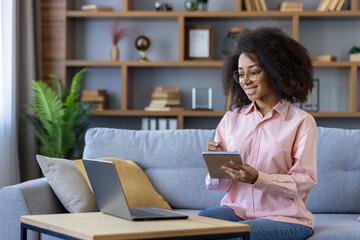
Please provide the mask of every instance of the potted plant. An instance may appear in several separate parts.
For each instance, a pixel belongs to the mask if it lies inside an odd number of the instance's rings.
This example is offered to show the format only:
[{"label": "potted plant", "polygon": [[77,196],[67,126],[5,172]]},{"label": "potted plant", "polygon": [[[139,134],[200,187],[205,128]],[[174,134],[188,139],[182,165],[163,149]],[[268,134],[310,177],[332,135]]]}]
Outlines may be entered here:
[{"label": "potted plant", "polygon": [[350,61],[360,61],[360,47],[356,46],[354,46],[350,49],[349,53]]},{"label": "potted plant", "polygon": [[51,73],[49,76],[55,84],[56,92],[46,83],[42,81],[33,81],[33,92],[34,104],[28,106],[34,111],[35,115],[23,114],[21,116],[29,120],[34,128],[29,131],[34,132],[40,144],[39,150],[41,154],[51,157],[73,159],[82,156],[84,141],[84,134],[89,124],[88,117],[94,107],[94,103],[87,103],[78,101],[80,94],[80,85],[84,73],[90,69],[85,68],[74,74],[69,91],[65,90],[57,76]]}]

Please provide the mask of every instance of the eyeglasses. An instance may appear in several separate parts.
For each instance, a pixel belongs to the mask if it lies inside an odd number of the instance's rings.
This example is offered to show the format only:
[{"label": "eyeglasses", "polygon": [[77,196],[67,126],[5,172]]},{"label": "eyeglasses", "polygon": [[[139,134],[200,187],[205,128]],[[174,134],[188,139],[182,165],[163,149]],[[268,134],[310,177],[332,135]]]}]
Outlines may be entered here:
[{"label": "eyeglasses", "polygon": [[236,82],[240,84],[240,83],[244,81],[246,76],[247,76],[250,81],[256,81],[258,79],[258,75],[263,71],[261,70],[259,71],[251,71],[247,73],[240,73],[237,71],[236,70],[233,74],[233,78]]}]

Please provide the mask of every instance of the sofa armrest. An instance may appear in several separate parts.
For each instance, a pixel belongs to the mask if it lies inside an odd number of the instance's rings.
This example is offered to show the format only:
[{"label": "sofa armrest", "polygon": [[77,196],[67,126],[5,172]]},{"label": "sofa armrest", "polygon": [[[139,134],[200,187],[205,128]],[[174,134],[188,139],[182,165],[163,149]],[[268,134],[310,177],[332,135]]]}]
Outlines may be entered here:
[{"label": "sofa armrest", "polygon": [[[0,190],[0,235],[2,239],[20,239],[20,216],[24,215],[45,214],[63,213],[67,212],[56,196],[45,178],[40,178],[38,179],[32,180],[15,185],[5,187]],[[35,239],[35,234],[29,231],[28,239]]]}]

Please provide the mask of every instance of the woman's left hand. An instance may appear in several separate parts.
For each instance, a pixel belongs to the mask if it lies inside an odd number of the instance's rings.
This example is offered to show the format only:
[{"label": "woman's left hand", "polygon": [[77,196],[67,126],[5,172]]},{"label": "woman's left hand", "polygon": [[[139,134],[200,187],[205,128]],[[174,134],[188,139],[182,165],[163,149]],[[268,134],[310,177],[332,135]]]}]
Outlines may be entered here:
[{"label": "woman's left hand", "polygon": [[232,179],[237,181],[247,183],[254,184],[256,181],[258,177],[258,171],[254,168],[247,164],[242,165],[236,162],[231,160],[230,163],[231,163],[233,167],[229,167],[223,166],[220,168],[230,175]]}]

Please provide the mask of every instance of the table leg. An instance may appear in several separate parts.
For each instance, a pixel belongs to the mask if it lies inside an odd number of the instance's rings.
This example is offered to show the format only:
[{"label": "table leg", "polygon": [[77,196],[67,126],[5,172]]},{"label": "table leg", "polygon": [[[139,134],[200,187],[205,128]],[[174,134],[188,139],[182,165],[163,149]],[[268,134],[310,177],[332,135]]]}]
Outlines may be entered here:
[{"label": "table leg", "polygon": [[242,240],[250,240],[250,234],[251,233],[247,232],[245,233],[244,234],[242,238],[244,239]]},{"label": "table leg", "polygon": [[23,240],[27,240],[27,228],[23,225],[25,224],[21,223],[21,231],[20,235],[21,233],[21,238],[19,239]]},{"label": "table leg", "polygon": [[27,230],[32,230],[36,232],[45,234],[56,237],[68,240],[79,240],[79,238],[73,237],[63,234],[59,233],[49,230],[23,223],[21,223],[21,240],[27,240]]}]

